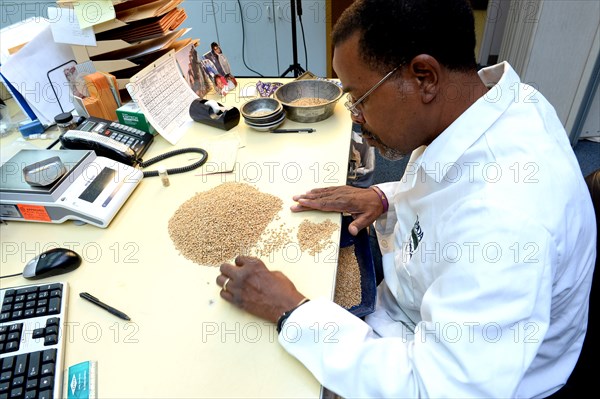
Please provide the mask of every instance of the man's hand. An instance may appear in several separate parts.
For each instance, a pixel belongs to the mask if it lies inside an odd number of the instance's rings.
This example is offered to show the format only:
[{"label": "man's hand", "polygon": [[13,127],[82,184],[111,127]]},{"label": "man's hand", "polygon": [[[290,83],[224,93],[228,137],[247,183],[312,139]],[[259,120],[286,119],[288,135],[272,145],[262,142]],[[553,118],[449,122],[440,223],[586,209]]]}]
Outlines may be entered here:
[{"label": "man's hand", "polygon": [[292,282],[282,273],[278,271],[269,271],[263,262],[258,258],[243,256],[238,256],[235,260],[235,265],[225,263],[220,266],[221,274],[216,278],[216,283],[223,288],[219,294],[222,298],[246,311],[269,321],[276,322],[283,313],[293,308],[305,297],[299,293]]},{"label": "man's hand", "polygon": [[382,214],[384,209],[379,196],[372,188],[360,188],[349,186],[337,186],[339,187],[320,188],[314,189],[304,194],[295,196],[292,199],[298,203],[290,208],[293,212],[297,212],[309,210],[334,211],[350,214],[354,219],[348,229],[351,234],[356,236],[360,230],[370,225]]}]

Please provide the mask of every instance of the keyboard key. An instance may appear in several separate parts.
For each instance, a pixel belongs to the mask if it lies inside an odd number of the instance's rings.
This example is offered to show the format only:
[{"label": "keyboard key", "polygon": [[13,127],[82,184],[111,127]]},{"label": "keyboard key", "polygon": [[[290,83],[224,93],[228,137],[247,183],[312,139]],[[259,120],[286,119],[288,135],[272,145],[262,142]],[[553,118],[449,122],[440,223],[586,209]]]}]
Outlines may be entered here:
[{"label": "keyboard key", "polygon": [[37,328],[36,330],[35,328],[32,334],[32,338],[34,339],[38,339],[44,337],[45,331],[45,329],[43,328]]},{"label": "keyboard key", "polygon": [[55,371],[55,368],[54,363],[46,363],[48,364],[43,364],[41,370],[41,375],[44,376],[49,376],[54,375]]},{"label": "keyboard key", "polygon": [[18,351],[19,347],[19,342],[13,341],[11,341],[7,343],[6,342],[3,353],[7,353],[11,352]]},{"label": "keyboard key", "polygon": [[48,390],[47,390],[40,392],[40,395],[38,397],[38,399],[51,399],[52,397],[52,392]]},{"label": "keyboard key", "polygon": [[59,326],[60,322],[60,319],[57,317],[51,317],[47,319],[46,324],[47,327],[52,326]]},{"label": "keyboard key", "polygon": [[41,378],[39,386],[40,389],[45,389],[54,387],[53,386],[53,380],[52,376],[49,376]]},{"label": "keyboard key", "polygon": [[3,359],[1,359],[1,365],[2,363],[0,370],[3,371],[12,370],[14,367],[15,356],[10,356]]},{"label": "keyboard key", "polygon": [[0,374],[0,382],[12,381],[11,380],[13,376],[13,375],[12,371],[6,371],[1,373]]},{"label": "keyboard key", "polygon": [[40,352],[34,352],[30,354],[29,358],[29,362],[27,370],[27,375],[28,379],[31,379],[39,376],[40,370],[41,355]]},{"label": "keyboard key", "polygon": [[42,363],[47,363],[52,362],[52,363],[56,362],[56,358],[57,350],[55,349],[47,349],[49,350],[44,350],[42,353]]},{"label": "keyboard key", "polygon": [[46,346],[55,345],[58,341],[58,335],[56,334],[49,334],[44,337],[44,346]]},{"label": "keyboard key", "polygon": [[45,329],[45,335],[58,335],[59,330],[58,327],[58,326],[51,325],[53,326],[47,326]]},{"label": "keyboard key", "polygon": [[14,369],[14,375],[18,376],[23,375],[25,375],[27,368],[27,359],[28,355],[26,354],[22,354],[17,356]]},{"label": "keyboard key", "polygon": [[12,381],[12,386],[15,387],[21,387],[25,384],[25,380],[24,376],[17,376],[19,377],[14,377]]},{"label": "keyboard key", "polygon": [[18,320],[22,318],[23,316],[23,311],[19,310],[12,312],[12,314],[11,316],[12,320]]}]

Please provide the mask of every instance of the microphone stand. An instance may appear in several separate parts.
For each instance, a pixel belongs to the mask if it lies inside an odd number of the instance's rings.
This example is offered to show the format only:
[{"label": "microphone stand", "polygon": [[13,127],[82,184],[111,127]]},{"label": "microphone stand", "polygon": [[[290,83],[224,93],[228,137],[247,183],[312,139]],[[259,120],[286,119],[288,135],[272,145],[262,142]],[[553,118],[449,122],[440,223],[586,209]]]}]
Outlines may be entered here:
[{"label": "microphone stand", "polygon": [[[295,78],[306,71],[302,67],[298,62],[297,45],[296,20],[296,0],[290,0],[291,10],[291,17],[292,39],[293,62],[280,77],[285,77],[288,73],[293,72]],[[302,16],[301,0],[298,0],[298,15]]]}]

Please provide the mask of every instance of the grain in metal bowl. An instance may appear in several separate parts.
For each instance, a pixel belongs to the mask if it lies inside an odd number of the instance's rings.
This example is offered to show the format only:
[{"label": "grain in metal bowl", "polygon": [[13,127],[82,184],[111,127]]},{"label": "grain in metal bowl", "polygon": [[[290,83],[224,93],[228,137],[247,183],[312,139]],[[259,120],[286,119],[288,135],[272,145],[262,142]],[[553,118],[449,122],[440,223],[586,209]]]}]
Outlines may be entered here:
[{"label": "grain in metal bowl", "polygon": [[325,120],[333,114],[336,103],[341,97],[343,93],[341,88],[336,84],[330,81],[313,79],[304,79],[295,81],[285,84],[276,90],[273,97],[277,100],[280,101],[287,113],[287,118],[297,122],[310,123]]}]

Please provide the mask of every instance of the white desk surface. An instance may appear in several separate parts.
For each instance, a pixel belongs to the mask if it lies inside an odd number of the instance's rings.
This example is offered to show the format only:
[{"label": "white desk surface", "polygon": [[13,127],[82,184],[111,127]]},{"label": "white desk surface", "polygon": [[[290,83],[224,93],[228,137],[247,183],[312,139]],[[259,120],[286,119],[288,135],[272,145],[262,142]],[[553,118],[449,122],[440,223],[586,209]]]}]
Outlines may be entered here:
[{"label": "white desk surface", "polygon": [[[215,279],[219,273],[218,268],[198,265],[180,255],[174,246],[167,229],[168,221],[179,206],[196,193],[216,186],[225,181],[245,182],[256,185],[260,190],[280,197],[284,203],[278,223],[294,228],[293,237],[304,218],[318,223],[327,219],[340,223],[340,214],[316,212],[292,213],[288,207],[293,204],[292,196],[315,187],[345,184],[352,121],[340,100],[332,117],[319,123],[301,124],[286,119],[282,128],[311,127],[318,129],[315,133],[272,134],[250,130],[241,119],[239,125],[228,132],[192,122],[187,132],[175,147],[158,135],[145,159],[172,149],[192,146],[201,147],[208,142],[230,134],[238,135],[244,147],[238,150],[236,173],[199,177],[195,171],[170,176],[170,187],[163,187],[159,177],[145,178],[106,229],[69,222],[54,224],[12,221],[1,227],[1,275],[21,272],[26,262],[41,251],[58,246],[72,248],[83,257],[83,264],[73,272],[36,281],[45,282],[66,281],[70,288],[68,315],[65,367],[86,360],[98,360],[98,398],[150,398],[245,397],[260,398],[319,397],[321,386],[306,369],[279,346],[274,325],[244,313],[220,298]],[[264,261],[272,269],[283,270],[305,295],[332,297],[337,259],[337,248],[330,248],[315,256],[300,252],[296,244],[287,252]],[[132,322],[126,322],[78,297],[85,290],[129,315]],[[214,98],[230,106],[240,107],[247,99],[230,92],[225,100]],[[2,287],[24,285],[32,282],[19,276],[0,280]],[[191,163],[184,155],[169,160],[170,164],[179,166]],[[16,133],[1,140],[3,146],[21,135]],[[255,81],[240,79],[240,87]]]}]

